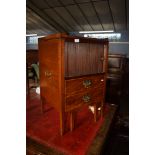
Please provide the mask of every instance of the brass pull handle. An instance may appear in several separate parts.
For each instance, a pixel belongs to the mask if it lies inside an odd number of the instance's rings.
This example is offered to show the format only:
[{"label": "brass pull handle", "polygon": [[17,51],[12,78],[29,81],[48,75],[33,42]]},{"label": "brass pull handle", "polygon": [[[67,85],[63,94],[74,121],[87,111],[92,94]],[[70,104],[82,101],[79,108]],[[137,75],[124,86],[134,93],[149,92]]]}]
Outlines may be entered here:
[{"label": "brass pull handle", "polygon": [[87,88],[91,86],[92,85],[92,81],[90,80],[84,80],[83,83],[84,87]]},{"label": "brass pull handle", "polygon": [[53,73],[45,71],[45,77],[49,78],[53,75],[51,74]]},{"label": "brass pull handle", "polygon": [[87,103],[88,102],[91,100],[91,96],[89,95],[84,95],[82,99],[83,99],[83,101]]}]

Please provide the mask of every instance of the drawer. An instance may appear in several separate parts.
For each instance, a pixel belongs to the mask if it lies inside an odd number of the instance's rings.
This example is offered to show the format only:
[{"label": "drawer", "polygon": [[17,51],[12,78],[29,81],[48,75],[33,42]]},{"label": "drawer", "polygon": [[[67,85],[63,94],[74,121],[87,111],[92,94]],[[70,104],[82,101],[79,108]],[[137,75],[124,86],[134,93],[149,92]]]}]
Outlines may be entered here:
[{"label": "drawer", "polygon": [[87,91],[77,94],[67,97],[66,98],[65,107],[65,111],[70,111],[74,109],[78,108],[84,105],[91,105],[95,103],[100,102],[103,100],[103,87],[101,90],[101,88],[99,89],[95,89],[91,91]]},{"label": "drawer", "polygon": [[104,75],[96,75],[92,76],[89,76],[83,77],[67,80],[65,80],[65,82],[66,96],[70,96],[70,95],[78,93],[84,91],[89,91],[95,88],[102,88],[104,85]]}]

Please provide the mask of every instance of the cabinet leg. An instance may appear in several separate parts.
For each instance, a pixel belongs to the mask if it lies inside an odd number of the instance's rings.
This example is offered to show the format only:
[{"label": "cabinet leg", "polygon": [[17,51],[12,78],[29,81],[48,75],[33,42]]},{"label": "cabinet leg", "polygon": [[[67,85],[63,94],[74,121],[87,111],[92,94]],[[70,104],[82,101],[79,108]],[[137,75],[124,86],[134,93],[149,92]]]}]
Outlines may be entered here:
[{"label": "cabinet leg", "polygon": [[95,103],[94,108],[94,120],[96,123],[97,119],[97,105]]},{"label": "cabinet leg", "polygon": [[64,123],[64,115],[61,111],[60,113],[60,135],[62,136],[64,133],[65,128]]},{"label": "cabinet leg", "polygon": [[73,131],[75,123],[75,116],[74,112],[71,111],[70,114],[70,131]]},{"label": "cabinet leg", "polygon": [[40,96],[41,104],[41,113],[43,114],[45,111],[45,99],[44,98]]},{"label": "cabinet leg", "polygon": [[104,113],[105,102],[103,100],[101,103],[101,117],[103,117]]},{"label": "cabinet leg", "polygon": [[101,104],[101,117],[103,117],[103,101]]},{"label": "cabinet leg", "polygon": [[42,115],[44,112],[43,107],[43,103],[41,99],[41,111]]}]

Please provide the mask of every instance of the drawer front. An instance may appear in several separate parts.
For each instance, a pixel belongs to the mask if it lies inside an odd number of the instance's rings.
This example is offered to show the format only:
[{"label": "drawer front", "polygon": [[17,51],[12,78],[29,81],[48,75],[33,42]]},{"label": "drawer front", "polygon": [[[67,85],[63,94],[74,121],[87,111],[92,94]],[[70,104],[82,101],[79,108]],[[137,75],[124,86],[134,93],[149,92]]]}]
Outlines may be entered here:
[{"label": "drawer front", "polygon": [[89,91],[95,88],[102,88],[104,85],[104,75],[97,75],[95,76],[90,76],[79,78],[69,80],[65,80],[66,96],[71,96],[69,95],[75,94],[81,92]]},{"label": "drawer front", "polygon": [[87,91],[77,94],[67,97],[66,96],[65,111],[70,111],[74,109],[78,108],[84,105],[90,105],[95,103],[100,102],[103,100],[103,88],[99,88],[101,89],[95,89],[92,91]]}]

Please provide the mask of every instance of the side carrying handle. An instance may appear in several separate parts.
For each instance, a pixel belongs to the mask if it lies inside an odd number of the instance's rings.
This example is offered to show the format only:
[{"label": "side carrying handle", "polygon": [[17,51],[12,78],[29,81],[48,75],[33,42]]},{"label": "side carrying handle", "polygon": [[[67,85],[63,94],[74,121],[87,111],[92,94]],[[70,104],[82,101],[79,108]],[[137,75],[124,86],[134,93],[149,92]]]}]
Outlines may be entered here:
[{"label": "side carrying handle", "polygon": [[45,71],[45,77],[50,78],[52,75],[52,73],[47,71]]}]

